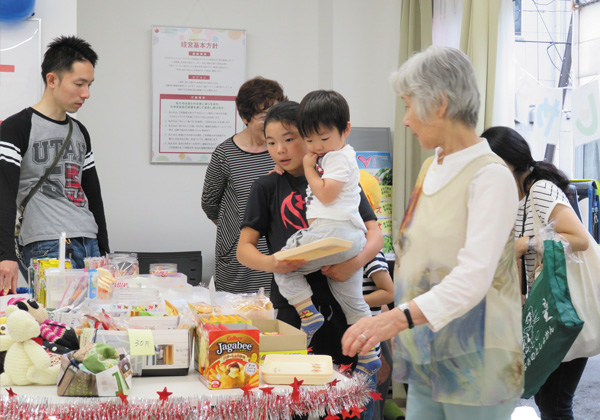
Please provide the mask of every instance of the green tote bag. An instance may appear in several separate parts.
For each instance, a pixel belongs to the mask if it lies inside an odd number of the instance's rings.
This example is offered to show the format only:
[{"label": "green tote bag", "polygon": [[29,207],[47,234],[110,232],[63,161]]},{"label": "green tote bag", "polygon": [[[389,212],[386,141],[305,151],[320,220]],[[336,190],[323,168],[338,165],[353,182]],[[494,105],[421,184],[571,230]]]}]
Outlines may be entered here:
[{"label": "green tote bag", "polygon": [[523,330],[524,364],[525,370],[523,398],[529,398],[535,394],[561,362],[569,350],[572,344],[583,327],[584,322],[580,319],[571,301],[567,280],[567,274],[565,256],[562,243],[546,239],[544,246],[543,266],[541,274],[537,277],[532,287],[528,298],[523,308]]}]

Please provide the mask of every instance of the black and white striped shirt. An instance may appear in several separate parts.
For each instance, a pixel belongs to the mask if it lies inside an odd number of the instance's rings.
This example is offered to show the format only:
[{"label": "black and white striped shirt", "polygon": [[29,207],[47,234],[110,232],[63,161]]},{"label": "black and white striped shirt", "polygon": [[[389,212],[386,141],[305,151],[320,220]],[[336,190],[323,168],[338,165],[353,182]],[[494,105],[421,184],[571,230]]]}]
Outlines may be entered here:
[{"label": "black and white striped shirt", "polygon": [[[371,276],[376,272],[384,270],[388,273],[388,264],[383,252],[380,251],[375,258],[366,265],[363,270],[363,297],[377,290],[377,286]],[[370,307],[370,309],[373,317],[381,313],[381,306]],[[378,357],[381,357],[381,348],[379,343],[375,346],[375,350]]]},{"label": "black and white striped shirt", "polygon": [[[544,226],[548,224],[548,220],[556,205],[559,204],[571,207],[570,203],[566,195],[558,186],[551,182],[542,180],[535,183],[532,187],[529,193],[529,197],[523,198],[520,202],[515,227],[515,239],[524,236],[530,237],[534,235],[534,228],[531,201],[533,200],[539,218]],[[525,263],[528,280],[529,289],[533,282],[532,273],[535,267],[537,253],[534,251],[525,253]],[[523,222],[524,214],[526,215],[525,219],[524,230],[523,229]]]},{"label": "black and white striped shirt", "polygon": [[[218,220],[215,248],[215,283],[217,291],[226,291],[232,293],[256,293],[260,287],[264,287],[267,295],[270,291],[272,273],[251,270],[239,263],[236,256],[238,240],[250,189],[256,179],[266,174],[274,168],[274,163],[268,152],[256,153],[249,153],[239,148],[235,143],[232,137],[220,144],[213,153],[207,169],[202,196],[202,208],[210,220]],[[264,237],[258,241],[258,250],[265,254],[269,254]]]},{"label": "black and white striped shirt", "polygon": [[[363,297],[377,290],[377,286],[371,277],[373,273],[383,270],[387,272],[389,271],[387,261],[382,251],[380,251],[375,258],[366,265],[363,270]],[[381,306],[370,307],[373,317],[381,313]]]}]

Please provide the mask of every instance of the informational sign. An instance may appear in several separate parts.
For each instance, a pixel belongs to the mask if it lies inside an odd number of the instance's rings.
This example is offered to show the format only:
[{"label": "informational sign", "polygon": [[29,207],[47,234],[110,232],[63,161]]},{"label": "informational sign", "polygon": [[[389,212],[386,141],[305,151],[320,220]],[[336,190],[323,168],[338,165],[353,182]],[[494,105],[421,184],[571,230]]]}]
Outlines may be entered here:
[{"label": "informational sign", "polygon": [[0,99],[0,123],[9,116],[27,107],[35,104],[40,100],[43,89],[43,82],[40,75],[41,55],[40,19],[29,19],[17,22],[3,22],[0,26]]},{"label": "informational sign", "polygon": [[374,209],[380,227],[384,238],[384,246],[383,251],[388,261],[394,260],[395,258],[393,247],[392,228],[392,192],[393,188],[392,183],[392,166],[390,153],[384,152],[373,152],[357,151],[357,158],[359,169],[365,170],[375,177],[379,182],[382,193],[381,200],[378,208]]},{"label": "informational sign", "polygon": [[235,98],[240,87],[246,79],[246,32],[241,30],[191,28],[152,26],[152,91],[153,107],[152,130],[152,162],[209,163],[212,152],[217,145],[237,132],[242,125],[235,104]]},{"label": "informational sign", "polygon": [[536,89],[535,117],[533,131],[533,139],[544,144],[558,144],[560,136],[561,123],[562,103],[563,89],[552,88],[548,88],[538,85]]},{"label": "informational sign", "polygon": [[572,120],[573,143],[575,147],[600,139],[600,124],[599,120],[600,110],[600,98],[599,81],[596,79],[586,84],[572,90]]}]

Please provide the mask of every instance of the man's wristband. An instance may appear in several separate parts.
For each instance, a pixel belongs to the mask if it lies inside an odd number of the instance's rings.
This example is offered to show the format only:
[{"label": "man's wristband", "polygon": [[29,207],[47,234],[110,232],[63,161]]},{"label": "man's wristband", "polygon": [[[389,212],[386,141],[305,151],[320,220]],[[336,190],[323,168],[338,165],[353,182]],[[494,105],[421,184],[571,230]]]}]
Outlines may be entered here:
[{"label": "man's wristband", "polygon": [[408,326],[409,330],[410,329],[414,328],[414,324],[412,318],[408,302],[406,302],[401,304],[397,307],[400,311],[404,312],[404,314],[407,320]]}]

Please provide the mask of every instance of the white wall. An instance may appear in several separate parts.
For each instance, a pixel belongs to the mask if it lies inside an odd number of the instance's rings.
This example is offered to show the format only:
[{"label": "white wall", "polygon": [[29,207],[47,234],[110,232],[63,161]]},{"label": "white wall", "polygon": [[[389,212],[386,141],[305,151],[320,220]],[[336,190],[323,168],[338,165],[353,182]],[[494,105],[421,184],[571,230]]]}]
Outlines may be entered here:
[{"label": "white wall", "polygon": [[61,35],[77,35],[77,0],[42,0],[36,2],[34,12],[34,18],[41,18],[41,33],[42,53],[45,52],[47,45],[55,38]]},{"label": "white wall", "polygon": [[[36,2],[33,17],[41,19],[41,36],[42,54],[44,53],[48,44],[55,38],[61,35],[73,35],[77,34],[77,0],[45,0]],[[19,286],[25,286],[26,280],[19,273]],[[39,79],[31,82],[37,83]]]},{"label": "white wall", "polygon": [[77,5],[77,34],[90,42],[99,55],[91,97],[77,115],[91,133],[95,157],[101,181],[112,250],[153,251],[202,250],[204,263],[203,280],[209,279],[214,269],[214,248],[215,228],[201,210],[201,195],[206,169],[204,164],[151,164],[151,25],[239,29],[247,30],[247,78],[259,75],[280,81],[290,99],[299,101],[307,92],[319,88],[333,88],[347,97],[351,110],[351,120],[354,126],[394,126],[394,97],[387,80],[389,73],[397,67],[399,40],[400,2],[395,0],[376,0],[368,2],[361,0],[168,0],[78,0]]}]

